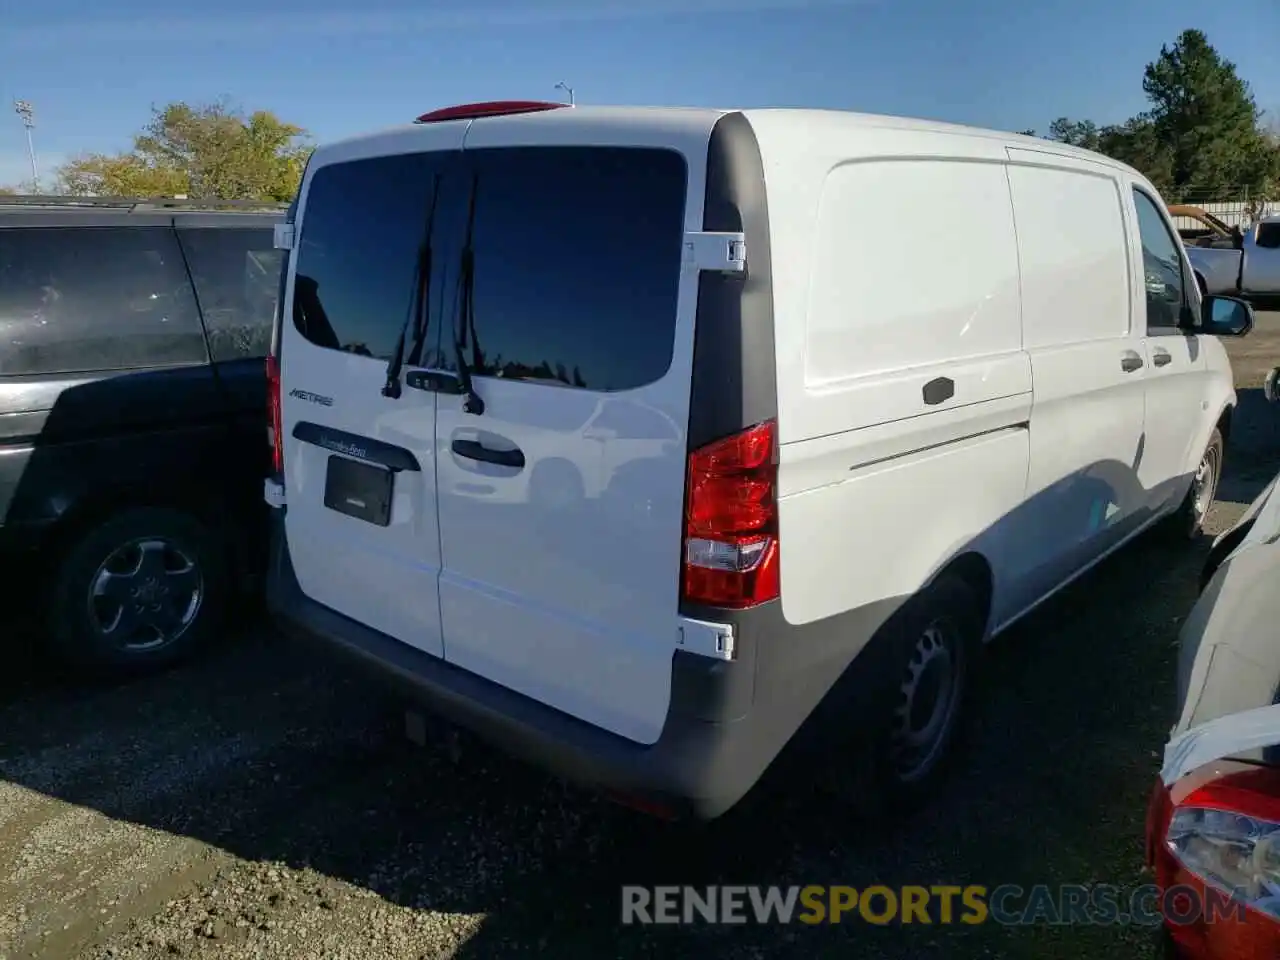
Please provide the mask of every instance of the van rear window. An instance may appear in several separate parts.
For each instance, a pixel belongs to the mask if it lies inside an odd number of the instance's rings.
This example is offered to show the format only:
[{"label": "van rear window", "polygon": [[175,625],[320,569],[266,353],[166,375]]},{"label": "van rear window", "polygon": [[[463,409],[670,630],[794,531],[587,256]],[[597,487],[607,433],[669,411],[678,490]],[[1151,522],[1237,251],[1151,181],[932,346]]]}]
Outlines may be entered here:
[{"label": "van rear window", "polygon": [[[303,208],[294,301],[294,325],[311,343],[387,361],[412,306],[416,260],[435,175],[441,176],[433,242],[435,274],[453,278],[467,237],[468,203],[475,189],[475,213],[470,232],[474,261],[474,322],[466,331],[472,374],[598,391],[630,390],[661,378],[669,368],[674,344],[687,178],[683,155],[664,149],[595,147],[517,147],[468,150],[462,153],[399,155],[326,166],[315,171]],[[452,281],[444,297],[433,296],[431,344],[441,335],[440,305],[447,337],[458,323]],[[423,357],[424,366],[451,366],[451,348]]]},{"label": "van rear window", "polygon": [[595,391],[634,389],[662,378],[670,365],[675,331],[687,176],[682,155],[661,149],[559,147],[474,149],[465,153],[478,192],[473,235],[475,262],[475,342],[481,362],[472,371],[478,375],[545,382]]},{"label": "van rear window", "polygon": [[312,178],[303,207],[294,283],[293,316],[297,330],[314,345],[387,361],[392,353],[411,306],[416,263],[435,175],[444,159],[436,154],[419,153],[366,159],[321,167]]}]

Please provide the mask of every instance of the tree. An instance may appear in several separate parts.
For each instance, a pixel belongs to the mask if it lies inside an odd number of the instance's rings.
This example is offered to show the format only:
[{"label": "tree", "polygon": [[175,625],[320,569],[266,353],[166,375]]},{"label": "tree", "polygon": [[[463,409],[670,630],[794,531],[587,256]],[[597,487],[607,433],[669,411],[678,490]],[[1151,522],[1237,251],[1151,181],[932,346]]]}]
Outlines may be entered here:
[{"label": "tree", "polygon": [[1091,121],[1075,121],[1065,117],[1061,117],[1051,122],[1048,137],[1053,140],[1095,151],[1099,149],[1100,133],[1096,124]]},{"label": "tree", "polygon": [[1235,65],[1221,57],[1200,30],[1185,30],[1172,46],[1162,46],[1159,57],[1144,68],[1143,88],[1152,109],[1120,124],[1099,127],[1091,121],[1060,117],[1051,124],[1048,138],[1104,153],[1141,171],[1164,193],[1224,194],[1243,189],[1256,196],[1275,190],[1280,180],[1280,145],[1263,129],[1262,118],[1247,84],[1237,75]]},{"label": "tree", "polygon": [[1173,191],[1179,186],[1174,178],[1173,156],[1167,145],[1160,137],[1157,129],[1148,115],[1143,114],[1132,118],[1122,124],[1103,127],[1099,132],[1097,151],[1117,159],[1142,172],[1162,194]]},{"label": "tree", "polygon": [[62,193],[78,196],[93,196],[158,197],[191,194],[190,178],[184,170],[172,166],[155,164],[136,154],[126,153],[113,156],[98,154],[84,155],[70,160],[57,171],[57,184]]},{"label": "tree", "polygon": [[303,128],[282,121],[267,110],[246,115],[222,102],[198,107],[180,102],[153,111],[152,120],[134,138],[133,150],[116,155],[90,154],[73,159],[58,170],[58,181],[64,192],[75,195],[164,196],[184,194],[194,199],[235,199],[286,201],[295,195],[310,149]]},{"label": "tree", "polygon": [[1254,193],[1268,189],[1279,172],[1274,151],[1260,127],[1261,114],[1246,82],[1237,75],[1235,65],[1221,57],[1200,30],[1185,30],[1172,47],[1162,46],[1159,58],[1144,69],[1143,89],[1152,104],[1150,117],[1156,139],[1172,154],[1172,176],[1177,187],[1204,192],[1221,192],[1242,186]]}]

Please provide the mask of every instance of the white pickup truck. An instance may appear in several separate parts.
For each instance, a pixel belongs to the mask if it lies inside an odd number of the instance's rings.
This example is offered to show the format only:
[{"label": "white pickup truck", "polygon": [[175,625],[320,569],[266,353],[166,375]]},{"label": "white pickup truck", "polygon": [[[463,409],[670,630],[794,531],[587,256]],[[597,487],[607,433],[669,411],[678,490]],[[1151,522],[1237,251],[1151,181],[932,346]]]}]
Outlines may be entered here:
[{"label": "white pickup truck", "polygon": [[1270,216],[1260,220],[1246,231],[1233,231],[1229,234],[1213,232],[1195,239],[1184,239],[1187,254],[1203,294],[1271,296],[1280,295],[1280,216]]}]

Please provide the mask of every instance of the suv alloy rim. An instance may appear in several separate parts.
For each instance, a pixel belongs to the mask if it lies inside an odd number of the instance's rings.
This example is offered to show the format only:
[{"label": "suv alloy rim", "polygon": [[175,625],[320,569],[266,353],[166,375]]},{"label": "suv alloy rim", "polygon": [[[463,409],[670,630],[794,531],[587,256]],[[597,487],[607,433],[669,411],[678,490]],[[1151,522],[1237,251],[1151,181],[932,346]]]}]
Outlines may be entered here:
[{"label": "suv alloy rim", "polygon": [[203,580],[198,564],[187,553],[170,541],[158,538],[147,538],[129,542],[114,550],[99,567],[90,584],[89,616],[96,629],[119,649],[134,651],[153,650],[172,643],[188,630],[199,612],[204,597]]}]

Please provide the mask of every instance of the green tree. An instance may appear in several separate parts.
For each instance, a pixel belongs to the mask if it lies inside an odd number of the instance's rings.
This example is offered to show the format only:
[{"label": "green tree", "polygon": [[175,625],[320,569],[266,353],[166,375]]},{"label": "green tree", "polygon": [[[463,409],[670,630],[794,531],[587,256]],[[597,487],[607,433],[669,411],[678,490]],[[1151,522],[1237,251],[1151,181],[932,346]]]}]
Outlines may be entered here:
[{"label": "green tree", "polygon": [[1221,57],[1200,30],[1185,30],[1172,46],[1163,45],[1159,57],[1144,68],[1143,89],[1152,108],[1120,124],[1099,127],[1091,121],[1060,117],[1051,124],[1048,138],[1104,153],[1141,171],[1163,192],[1175,195],[1180,193],[1223,194],[1244,189],[1255,197],[1276,191],[1280,177],[1280,142],[1264,128],[1261,114],[1247,84],[1237,74],[1235,65]]},{"label": "green tree", "polygon": [[1143,89],[1152,105],[1150,116],[1156,140],[1172,153],[1172,175],[1176,187],[1204,192],[1223,192],[1234,187],[1245,187],[1253,194],[1271,189],[1278,172],[1275,151],[1260,126],[1261,113],[1247,83],[1237,75],[1235,65],[1221,57],[1200,30],[1185,30],[1172,47],[1162,46],[1159,58],[1145,67]]},{"label": "green tree", "polygon": [[58,170],[58,183],[64,192],[77,195],[164,196],[183,194],[195,199],[220,199],[288,201],[296,192],[310,149],[304,129],[283,121],[268,111],[257,111],[247,115],[223,102],[198,107],[181,102],[154,110],[150,122],[134,138],[133,150],[116,155],[90,154],[73,159]]},{"label": "green tree", "polygon": [[1057,141],[1095,151],[1099,149],[1100,137],[1100,132],[1096,124],[1091,121],[1076,121],[1066,117],[1060,117],[1052,122],[1049,129],[1048,138]]},{"label": "green tree", "polygon": [[1149,116],[1144,114],[1130,119],[1122,124],[1104,126],[1099,132],[1096,150],[1123,162],[1143,173],[1163,195],[1179,187],[1174,176],[1174,159],[1167,143],[1160,138],[1158,130]]}]

